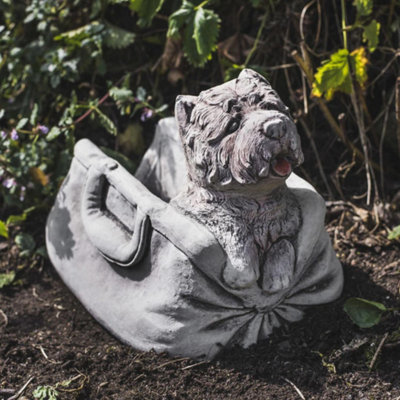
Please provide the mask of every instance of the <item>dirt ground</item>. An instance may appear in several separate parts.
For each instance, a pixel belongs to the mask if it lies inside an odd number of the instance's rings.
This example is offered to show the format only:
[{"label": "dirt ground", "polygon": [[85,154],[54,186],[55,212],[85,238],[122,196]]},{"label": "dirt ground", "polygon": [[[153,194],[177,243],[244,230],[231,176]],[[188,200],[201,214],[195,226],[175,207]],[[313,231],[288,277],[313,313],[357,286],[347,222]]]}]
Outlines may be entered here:
[{"label": "dirt ground", "polygon": [[237,348],[227,350],[212,362],[197,362],[187,359],[174,359],[165,354],[142,353],[120,343],[93,320],[63,284],[48,261],[38,259],[29,261],[19,258],[17,250],[4,242],[0,243],[0,273],[18,267],[17,279],[14,285],[0,288],[0,399],[23,399],[31,399],[37,386],[51,386],[58,391],[57,399],[277,399],[324,399],[367,400],[400,399],[400,312],[387,313],[377,327],[362,330],[353,324],[343,310],[343,302],[350,297],[359,297],[382,302],[388,307],[400,307],[400,248],[396,242],[386,240],[386,233],[378,229],[373,232],[367,223],[368,215],[361,210],[339,202],[328,209],[328,229],[345,272],[345,288],[341,298],[334,303],[309,309],[303,321],[283,327],[266,340],[246,350]]}]

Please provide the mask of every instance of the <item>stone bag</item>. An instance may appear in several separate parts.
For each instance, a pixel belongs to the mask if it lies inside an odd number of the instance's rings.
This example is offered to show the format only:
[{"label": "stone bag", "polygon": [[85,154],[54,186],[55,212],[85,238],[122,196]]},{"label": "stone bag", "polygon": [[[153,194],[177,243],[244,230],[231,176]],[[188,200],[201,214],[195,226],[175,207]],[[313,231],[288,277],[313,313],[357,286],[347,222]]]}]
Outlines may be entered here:
[{"label": "stone bag", "polygon": [[304,307],[332,301],[340,295],[343,284],[342,268],[335,255],[324,227],[325,204],[323,200],[307,182],[292,173],[286,183],[299,202],[302,215],[302,224],[296,243],[296,266],[290,287],[269,295],[256,285],[247,288],[233,289],[223,281],[222,272],[227,261],[226,253],[210,231],[204,225],[170,205],[169,201],[185,187],[187,177],[186,166],[175,120],[168,118],[159,122],[154,139],[134,177],[117,162],[106,155],[86,138],[77,143],[70,170],[59,192],[47,221],[46,238],[49,257],[61,278],[96,320],[122,341],[140,350],[166,351],[172,355],[190,357],[196,359],[211,359],[225,346],[239,345],[247,347],[266,337],[284,321],[296,321],[302,318]]}]

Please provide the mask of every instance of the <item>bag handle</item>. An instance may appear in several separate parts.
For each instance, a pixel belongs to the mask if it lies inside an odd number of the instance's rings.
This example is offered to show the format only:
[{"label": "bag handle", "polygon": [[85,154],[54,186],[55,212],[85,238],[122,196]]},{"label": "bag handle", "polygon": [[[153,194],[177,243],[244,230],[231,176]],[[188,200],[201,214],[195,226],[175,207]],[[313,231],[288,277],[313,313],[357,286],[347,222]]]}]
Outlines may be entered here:
[{"label": "bag handle", "polygon": [[106,259],[122,267],[129,267],[139,262],[143,256],[146,246],[146,239],[150,223],[148,216],[135,203],[129,202],[137,212],[132,215],[134,219],[133,232],[124,225],[125,224],[106,209],[105,204],[105,196],[106,190],[110,183],[107,176],[110,172],[118,168],[118,164],[109,159],[92,164],[88,169],[87,179],[83,193],[81,208],[81,214],[83,223],[90,240],[93,244]]}]

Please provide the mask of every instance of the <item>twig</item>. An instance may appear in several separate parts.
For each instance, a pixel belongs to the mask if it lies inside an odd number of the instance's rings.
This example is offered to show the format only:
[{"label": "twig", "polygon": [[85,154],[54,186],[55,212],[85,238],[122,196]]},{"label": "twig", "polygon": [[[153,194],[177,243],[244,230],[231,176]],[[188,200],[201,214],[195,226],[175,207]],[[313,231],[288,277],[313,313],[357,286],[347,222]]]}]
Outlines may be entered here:
[{"label": "twig", "polygon": [[[383,145],[387,130],[387,127],[389,111],[390,104],[392,103],[394,93],[393,91],[389,101],[388,105],[385,109],[383,125],[382,133],[380,138],[379,149],[379,154],[380,174],[381,192],[383,199],[385,194],[384,187],[384,175],[383,154]],[[398,143],[400,147],[400,138],[398,137],[399,142]],[[399,134],[399,129],[398,132]]]},{"label": "twig", "polygon": [[8,324],[8,318],[6,314],[5,314],[3,310],[0,309],[0,314],[4,320],[4,326],[7,326]]},{"label": "twig", "polygon": [[310,144],[315,156],[317,163],[317,167],[323,181],[328,192],[330,198],[333,198],[333,194],[328,182],[327,178],[324,172],[317,148],[313,137],[311,131],[303,118],[300,118],[299,120],[309,140]]},{"label": "twig", "polygon": [[27,387],[32,381],[34,378],[34,376],[31,376],[27,381],[16,394],[8,399],[9,400],[15,400],[19,398],[23,393]]},{"label": "twig", "polygon": [[381,351],[383,345],[387,338],[389,334],[389,332],[386,332],[379,344],[377,349],[373,357],[369,366],[369,371],[370,369],[371,371],[375,364],[379,354]]},{"label": "twig", "polygon": [[162,364],[154,368],[154,370],[156,370],[164,367],[168,365],[183,361],[188,360],[190,359],[186,357],[184,358],[180,358],[169,361]]},{"label": "twig", "polygon": [[44,348],[40,345],[38,346],[40,347],[38,347],[41,353],[45,359],[49,362],[53,364],[61,364],[61,361],[56,361],[49,358],[45,352]]},{"label": "twig", "polygon": [[0,394],[11,395],[15,393],[15,389],[0,388]]},{"label": "twig", "polygon": [[396,90],[395,88],[396,95],[396,112],[397,130],[396,129],[398,145],[399,156],[400,158],[400,77],[398,77],[396,81]]},{"label": "twig", "polygon": [[306,400],[304,396],[300,390],[293,382],[288,379],[284,377],[281,378],[283,379],[293,387],[299,396],[302,400]]},{"label": "twig", "polygon": [[60,385],[57,385],[56,388],[61,391],[64,392],[70,393],[82,390],[84,386],[86,381],[90,382],[88,376],[77,370],[79,373],[79,374],[72,378],[68,380],[67,379],[68,385],[74,381],[78,379],[83,377],[83,379],[80,383],[79,387],[70,389],[61,387],[59,387],[64,385],[63,384],[61,381]]},{"label": "twig", "polygon": [[201,365],[209,363],[209,361],[202,361],[197,363],[181,368],[181,370],[187,370]]}]

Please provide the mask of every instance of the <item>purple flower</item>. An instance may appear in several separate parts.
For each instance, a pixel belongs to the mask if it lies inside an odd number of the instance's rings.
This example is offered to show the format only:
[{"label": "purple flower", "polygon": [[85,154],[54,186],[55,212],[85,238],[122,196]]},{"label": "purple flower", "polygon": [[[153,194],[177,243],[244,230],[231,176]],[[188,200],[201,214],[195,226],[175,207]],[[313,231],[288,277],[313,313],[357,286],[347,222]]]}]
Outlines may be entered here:
[{"label": "purple flower", "polygon": [[38,130],[42,132],[43,134],[47,134],[49,132],[49,128],[47,126],[43,125],[38,125]]},{"label": "purple flower", "polygon": [[7,138],[7,133],[6,132],[2,130],[0,133],[1,138],[4,140]]},{"label": "purple flower", "polygon": [[14,178],[9,178],[5,179],[2,183],[2,185],[8,189],[10,189],[15,186],[16,186],[16,182]]},{"label": "purple flower", "polygon": [[11,138],[11,139],[17,141],[19,138],[19,136],[15,128],[13,129],[12,130],[10,134]]},{"label": "purple flower", "polygon": [[153,110],[150,109],[146,107],[143,110],[143,111],[140,118],[141,121],[144,122],[153,116]]}]

